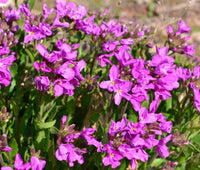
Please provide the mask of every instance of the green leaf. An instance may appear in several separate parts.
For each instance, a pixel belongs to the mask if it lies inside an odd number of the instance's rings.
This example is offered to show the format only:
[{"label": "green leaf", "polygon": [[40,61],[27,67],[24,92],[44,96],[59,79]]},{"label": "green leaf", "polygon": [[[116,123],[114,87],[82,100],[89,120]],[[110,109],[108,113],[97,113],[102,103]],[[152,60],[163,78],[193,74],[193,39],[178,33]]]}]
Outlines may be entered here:
[{"label": "green leaf", "polygon": [[37,134],[36,141],[35,140],[35,145],[36,149],[41,150],[41,152],[46,152],[49,148],[49,142],[50,134],[48,130],[41,130],[43,131],[39,131]]},{"label": "green leaf", "polygon": [[18,71],[18,66],[15,62],[13,65],[9,67],[10,72],[12,77],[15,77],[17,75]]},{"label": "green leaf", "polygon": [[16,85],[16,80],[14,78],[11,82],[9,89],[9,93],[11,93],[14,89]]},{"label": "green leaf", "polygon": [[40,114],[42,118],[42,122],[46,122],[45,121],[47,118],[48,116],[48,121],[52,121],[54,118],[57,112],[57,108],[59,107],[55,107],[56,105],[57,104],[53,101],[49,103],[44,106],[45,102],[44,104],[43,102],[40,108]]},{"label": "green leaf", "polygon": [[29,0],[29,6],[30,10],[32,10],[36,2],[36,0]]},{"label": "green leaf", "polygon": [[25,51],[28,55],[30,57],[31,63],[34,63],[34,57],[30,50],[26,48]]},{"label": "green leaf", "polygon": [[18,10],[18,0],[15,0],[15,6]]},{"label": "green leaf", "polygon": [[166,161],[165,159],[158,158],[154,160],[151,166],[155,166],[156,167],[160,165]]},{"label": "green leaf", "polygon": [[11,109],[14,113],[15,116],[18,116],[19,110],[18,106],[14,100],[11,100],[11,104],[10,105]]},{"label": "green leaf", "polygon": [[14,161],[15,156],[18,152],[18,145],[16,140],[15,139],[14,137],[11,141],[10,143],[9,141],[9,145],[12,149],[11,153],[10,151],[11,157]]},{"label": "green leaf", "polygon": [[46,129],[50,128],[54,126],[56,122],[56,120],[49,122],[36,122],[36,127],[39,129]]},{"label": "green leaf", "polygon": [[50,128],[50,133],[55,135],[60,131],[55,127],[54,126]]},{"label": "green leaf", "polygon": [[167,111],[172,108],[172,97],[168,99],[166,99],[166,111]]},{"label": "green leaf", "polygon": [[43,130],[44,131],[39,131],[37,136],[36,141],[38,143],[40,143],[42,140],[43,139],[45,138],[45,131]]},{"label": "green leaf", "polygon": [[200,134],[198,134],[192,138],[192,141],[200,146]]}]

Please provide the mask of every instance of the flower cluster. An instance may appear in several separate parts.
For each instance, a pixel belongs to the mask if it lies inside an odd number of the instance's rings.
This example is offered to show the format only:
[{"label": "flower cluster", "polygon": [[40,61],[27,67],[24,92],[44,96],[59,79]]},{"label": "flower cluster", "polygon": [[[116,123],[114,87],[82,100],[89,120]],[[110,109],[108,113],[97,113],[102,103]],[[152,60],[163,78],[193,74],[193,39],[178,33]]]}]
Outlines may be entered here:
[{"label": "flower cluster", "polygon": [[[104,89],[108,89],[109,92],[115,91],[115,104],[119,105],[122,97],[131,102],[134,108],[137,112],[141,107],[141,102],[145,100],[149,101],[148,90],[154,91],[155,97],[154,101],[156,106],[160,100],[160,99],[164,100],[171,97],[170,91],[174,89],[179,87],[178,78],[175,68],[174,62],[174,58],[167,56],[168,48],[164,47],[160,48],[156,47],[157,54],[152,57],[152,59],[146,62],[142,59],[133,59],[131,55],[123,48],[124,53],[118,52],[117,58],[120,65],[120,69],[118,66],[114,65],[110,68],[109,74],[110,80],[108,81],[102,81],[99,86]],[[125,59],[129,60],[125,62]],[[154,112],[157,109],[155,107]],[[124,54],[125,51],[127,55]],[[127,65],[129,66],[127,69]]]},{"label": "flower cluster", "polygon": [[74,162],[76,161],[80,164],[84,164],[84,159],[82,154],[87,153],[85,149],[76,148],[75,144],[78,139],[83,138],[87,141],[87,145],[92,145],[96,147],[98,152],[106,152],[107,154],[102,161],[105,166],[109,165],[113,168],[115,168],[121,164],[120,162],[124,157],[131,161],[131,169],[137,169],[137,164],[136,160],[139,160],[143,162],[147,161],[149,156],[144,150],[155,147],[158,154],[163,158],[169,157],[169,152],[166,144],[172,139],[173,135],[171,134],[158,140],[158,136],[162,136],[164,132],[166,133],[170,133],[172,128],[172,122],[167,120],[161,113],[157,114],[153,113],[148,113],[146,108],[142,107],[139,111],[139,121],[133,125],[132,121],[128,122],[125,116],[120,122],[114,122],[112,119],[108,131],[108,137],[109,143],[103,144],[96,139],[93,135],[95,130],[94,128],[88,128],[80,132],[74,130],[75,125],[66,126],[67,117],[63,115],[60,127],[60,131],[58,134],[59,137],[56,144],[60,145],[55,154],[56,158],[60,161],[68,161],[70,167],[74,166]]},{"label": "flower cluster", "polygon": [[195,68],[194,68],[190,84],[190,88],[192,89],[194,96],[194,105],[197,109],[199,113],[200,111],[200,89],[199,91],[200,86],[199,82],[200,76],[200,66],[195,66]]},{"label": "flower cluster", "polygon": [[193,57],[193,55],[197,52],[194,49],[194,45],[188,45],[187,42],[190,38],[190,36],[183,37],[182,34],[189,33],[191,30],[191,28],[187,26],[187,25],[184,21],[180,21],[178,27],[178,29],[175,33],[173,29],[169,24],[167,28],[169,42],[169,46],[172,51],[182,54],[185,54],[191,57]]},{"label": "flower cluster", "polygon": [[[106,18],[107,11],[99,15],[88,12],[85,7],[65,0],[56,0],[56,8],[49,9],[44,3],[42,16],[31,14],[29,3],[19,6],[19,10],[0,8],[0,86],[9,86],[11,82],[11,73],[16,76],[10,88],[2,88],[0,95],[3,99],[0,103],[1,107],[6,106],[0,113],[0,123],[2,132],[0,138],[0,162],[1,170],[41,170],[45,168],[46,163],[51,162],[47,168],[63,167],[63,165],[58,165],[58,161],[67,161],[70,167],[85,163],[84,168],[94,162],[93,158],[97,155],[102,158],[102,163],[97,162],[99,166],[110,166],[114,168],[120,166],[123,160],[132,170],[142,166],[139,162],[146,162],[152,157],[151,164],[155,158],[151,153],[164,159],[168,157],[174,151],[169,151],[168,144],[177,147],[181,147],[190,143],[190,139],[184,140],[185,131],[180,134],[178,130],[172,131],[172,121],[168,121],[164,115],[173,112],[169,117],[175,124],[174,128],[179,129],[179,121],[189,121],[191,115],[184,116],[184,110],[189,101],[193,97],[193,104],[200,113],[200,66],[195,66],[193,70],[178,62],[175,54],[185,54],[193,58],[195,53],[194,46],[188,44],[189,36],[184,36],[192,31],[183,20],[179,22],[177,32],[170,24],[167,28],[168,38],[164,47],[150,44],[147,38],[152,31],[144,25],[130,23],[126,24],[121,21]],[[66,110],[72,113],[72,121],[77,122],[75,112],[81,111],[81,115],[87,122],[87,128],[78,127],[80,131],[75,131],[75,124],[68,125],[67,116],[62,117],[59,130],[55,127],[58,116],[58,109],[63,114]],[[29,156],[27,152],[23,145],[31,145],[38,149],[45,142],[49,143],[43,153],[47,158],[40,157],[40,151],[36,153],[34,148]],[[41,98],[20,81],[30,80],[29,84],[33,84],[33,79],[38,91],[46,91]],[[162,169],[172,169],[179,164],[170,157]],[[15,144],[18,146],[15,161],[11,160],[12,150],[11,146]],[[58,147],[54,150],[54,136],[56,132],[58,136],[57,143]],[[194,108],[191,103],[185,111],[195,113]],[[17,21],[24,15],[24,25],[18,26]],[[13,143],[6,140],[6,134],[14,138]],[[8,113],[13,113],[13,124],[7,125],[12,116]],[[21,132],[32,132],[23,137],[19,137]],[[11,72],[10,67],[16,59],[15,67]],[[131,120],[134,112],[134,119],[139,118],[134,124]],[[32,125],[25,130],[23,129],[27,123]],[[74,89],[83,85],[79,92]],[[111,114],[120,110],[120,115]],[[128,119],[122,116],[126,111]],[[51,152],[55,153],[55,157],[52,158]],[[91,157],[87,160],[86,153]],[[16,74],[18,71],[25,75]],[[178,108],[171,108],[173,104]],[[61,96],[65,94],[72,97]],[[21,157],[23,152],[25,160]],[[93,169],[97,165],[91,165]],[[59,97],[52,97],[52,94]],[[173,100],[168,100],[174,96]],[[11,154],[1,152],[11,152]],[[113,107],[114,102],[117,106]],[[90,49],[86,50],[88,45]],[[122,117],[120,121],[116,120]]]},{"label": "flower cluster", "polygon": [[95,129],[91,128],[88,128],[82,131],[83,132],[75,131],[74,129],[75,125],[73,124],[69,126],[66,125],[67,121],[67,117],[63,115],[62,120],[60,126],[60,132],[58,133],[59,139],[58,137],[57,143],[59,146],[59,147],[55,153],[57,160],[62,161],[68,161],[70,167],[73,167],[75,161],[78,161],[79,164],[83,164],[84,162],[83,154],[87,153],[88,152],[84,149],[81,149],[76,147],[75,144],[78,139],[83,138],[87,141],[88,145],[93,145],[97,147],[99,147],[102,145],[100,141],[99,143],[93,136],[90,136],[94,133]]},{"label": "flower cluster", "polygon": [[23,13],[26,19],[25,22],[24,29],[27,34],[25,35],[24,39],[24,43],[26,43],[30,42],[34,40],[38,40],[46,38],[47,36],[51,36],[52,34],[51,26],[48,22],[48,17],[53,11],[53,9],[48,9],[46,4],[43,5],[43,14],[41,18],[37,18],[39,17],[36,15],[31,14],[31,12],[29,8],[29,4],[25,4],[21,5],[19,9],[20,9],[21,13]]},{"label": "flower cluster", "polygon": [[65,28],[69,27],[70,23],[69,22],[80,20],[87,14],[85,7],[80,5],[77,7],[75,3],[71,2],[68,2],[67,4],[66,0],[56,0],[56,15],[54,19],[53,24],[54,28],[60,27]]},{"label": "flower cluster", "polygon": [[[74,93],[74,89],[75,89],[74,85],[79,87],[80,85],[79,80],[83,81],[84,79],[80,72],[82,71],[82,70],[86,65],[85,61],[84,60],[76,61],[77,59],[77,53],[76,49],[78,48],[79,44],[75,44],[71,46],[70,44],[65,43],[66,39],[62,39],[64,40],[57,40],[56,44],[57,52],[55,49],[53,52],[49,53],[47,49],[41,44],[37,44],[36,48],[40,54],[43,58],[44,59],[41,64],[37,61],[34,62],[34,65],[35,69],[41,73],[39,77],[35,77],[35,82],[37,85],[37,89],[41,91],[44,90],[48,90],[50,86],[54,88],[55,96],[60,96],[63,94],[67,94],[71,97]],[[51,77],[52,81],[53,82],[50,82],[49,77]]]},{"label": "flower cluster", "polygon": [[9,147],[6,139],[6,134],[2,134],[4,135],[0,136],[0,152],[11,152],[12,150],[13,149]]},{"label": "flower cluster", "polygon": [[9,67],[16,59],[15,57],[15,53],[13,51],[10,55],[10,48],[14,47],[17,43],[18,41],[19,40],[15,38],[15,34],[17,30],[18,32],[19,27],[16,23],[16,21],[20,19],[21,16],[19,11],[11,8],[10,6],[10,8],[6,10],[2,8],[0,11],[1,18],[0,19],[0,57],[1,55],[0,62],[0,84],[7,86],[10,84],[11,80],[11,76],[10,72]]},{"label": "flower cluster", "polygon": [[[15,170],[30,170],[28,169],[37,170],[43,170],[45,166],[46,162],[46,161],[41,158],[37,155],[33,156],[35,155],[31,156],[30,161],[31,162],[23,163],[23,159],[22,159],[20,154],[18,152],[15,157],[15,159],[14,166]],[[8,166],[5,166],[0,169],[2,170],[12,170],[14,169]]]},{"label": "flower cluster", "polygon": [[137,166],[137,159],[145,163],[148,159],[148,155],[144,150],[149,149],[155,147],[158,154],[163,158],[169,157],[169,152],[166,143],[170,141],[172,137],[171,134],[158,140],[158,136],[163,135],[163,132],[170,133],[172,126],[172,121],[166,121],[166,118],[161,114],[149,113],[145,108],[141,108],[139,112],[139,121],[134,124],[130,121],[128,123],[126,117],[123,117],[121,121],[115,123],[112,119],[108,131],[108,135],[109,143],[105,145],[100,149],[108,154],[103,158],[103,163],[105,166],[109,165],[113,168],[115,168],[121,164],[119,160],[126,158],[131,161],[131,168],[136,170]]},{"label": "flower cluster", "polygon": [[0,121],[1,125],[3,123],[5,123],[9,121],[9,119],[13,116],[7,112],[7,108],[5,106],[2,110],[1,112],[0,110]]}]

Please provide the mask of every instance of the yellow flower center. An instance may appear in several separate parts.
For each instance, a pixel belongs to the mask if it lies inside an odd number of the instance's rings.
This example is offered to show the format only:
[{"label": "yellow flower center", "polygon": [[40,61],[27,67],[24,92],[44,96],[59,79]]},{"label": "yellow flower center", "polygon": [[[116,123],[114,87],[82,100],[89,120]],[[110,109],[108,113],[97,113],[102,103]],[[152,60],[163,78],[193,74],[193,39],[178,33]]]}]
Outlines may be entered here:
[{"label": "yellow flower center", "polygon": [[111,158],[115,156],[114,155],[112,152],[110,155]]},{"label": "yellow flower center", "polygon": [[74,64],[70,64],[69,67],[72,68],[75,66]]},{"label": "yellow flower center", "polygon": [[133,131],[137,130],[135,129],[137,128],[133,128]]},{"label": "yellow flower center", "polygon": [[110,84],[115,85],[115,82],[113,81],[110,82],[112,83]]}]

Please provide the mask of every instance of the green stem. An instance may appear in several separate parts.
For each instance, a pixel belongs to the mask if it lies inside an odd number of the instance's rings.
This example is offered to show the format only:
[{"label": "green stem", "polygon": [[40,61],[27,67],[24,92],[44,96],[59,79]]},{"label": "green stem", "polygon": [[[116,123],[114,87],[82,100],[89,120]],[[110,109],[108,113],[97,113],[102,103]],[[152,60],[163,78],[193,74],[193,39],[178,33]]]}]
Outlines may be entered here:
[{"label": "green stem", "polygon": [[[7,152],[8,157],[8,161],[10,165],[12,162],[11,161],[11,157],[10,152]],[[4,135],[6,130],[5,129],[5,124],[2,129],[3,133]],[[7,144],[7,137],[5,140]]]},{"label": "green stem", "polygon": [[126,109],[127,109],[128,103],[130,101],[126,100],[125,103],[125,104],[122,108],[119,119],[121,119],[125,113]]},{"label": "green stem", "polygon": [[106,123],[107,123],[109,118],[112,114],[112,111],[114,103],[114,95],[112,92],[112,94],[109,107],[108,106],[108,111],[106,115],[105,120],[103,123],[103,127],[105,128],[106,127]]},{"label": "green stem", "polygon": [[15,122],[16,134],[16,138],[18,145],[20,151],[21,148],[20,136],[19,127],[19,119],[17,115],[15,115]]},{"label": "green stem", "polygon": [[[156,158],[157,158],[158,154],[157,152],[156,152],[150,161],[149,166],[151,166],[151,165]],[[154,167],[150,167],[149,170],[152,170],[153,168]]]},{"label": "green stem", "polygon": [[178,119],[175,124],[178,125],[181,121],[184,108],[190,98],[186,95],[185,99],[184,100],[180,110],[179,113]]},{"label": "green stem", "polygon": [[89,119],[91,114],[91,110],[92,106],[93,96],[91,96],[91,97],[88,110],[85,116],[83,123],[84,128],[90,127],[89,126]]},{"label": "green stem", "polygon": [[1,152],[0,155],[0,162],[2,168],[4,166],[4,162]]}]

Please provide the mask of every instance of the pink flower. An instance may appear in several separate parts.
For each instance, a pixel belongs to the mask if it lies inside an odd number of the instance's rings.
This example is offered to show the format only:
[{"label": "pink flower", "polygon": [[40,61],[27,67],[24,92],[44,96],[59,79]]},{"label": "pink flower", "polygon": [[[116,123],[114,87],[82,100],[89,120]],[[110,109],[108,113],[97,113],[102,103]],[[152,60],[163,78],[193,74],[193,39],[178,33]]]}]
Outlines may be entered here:
[{"label": "pink flower", "polygon": [[45,160],[41,160],[34,156],[31,156],[30,162],[32,170],[40,170],[44,169],[46,162]]}]

